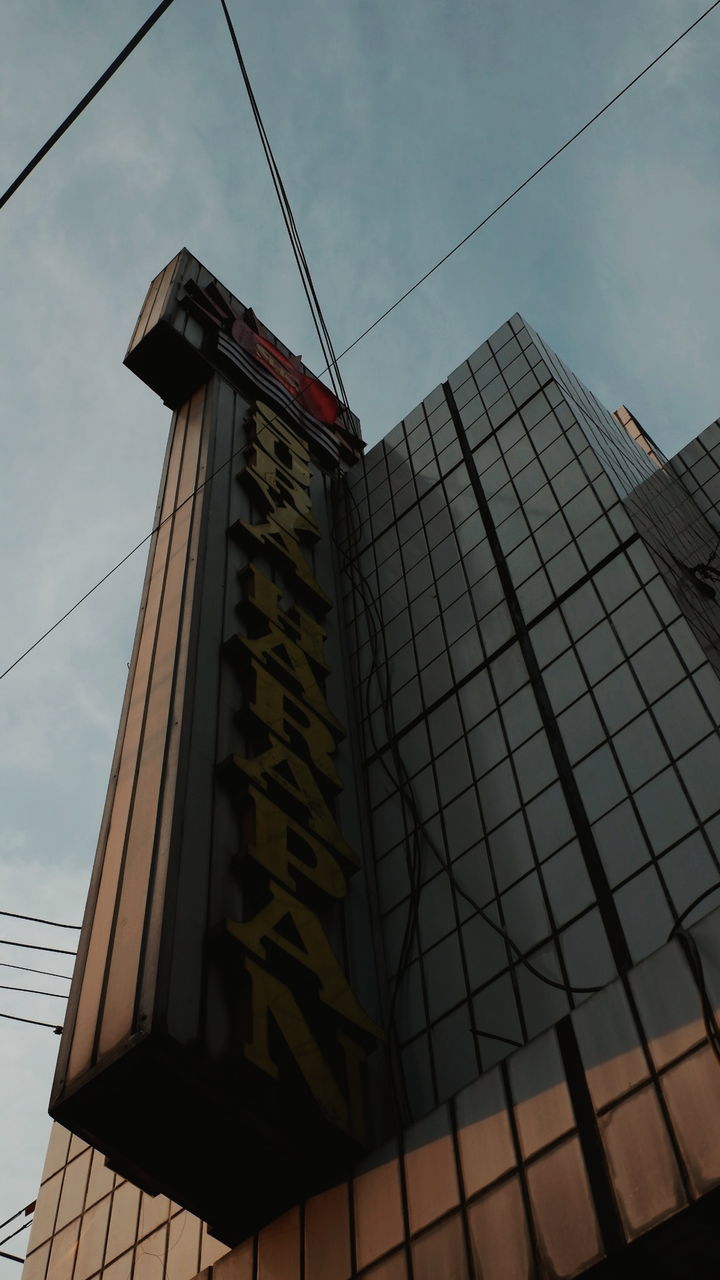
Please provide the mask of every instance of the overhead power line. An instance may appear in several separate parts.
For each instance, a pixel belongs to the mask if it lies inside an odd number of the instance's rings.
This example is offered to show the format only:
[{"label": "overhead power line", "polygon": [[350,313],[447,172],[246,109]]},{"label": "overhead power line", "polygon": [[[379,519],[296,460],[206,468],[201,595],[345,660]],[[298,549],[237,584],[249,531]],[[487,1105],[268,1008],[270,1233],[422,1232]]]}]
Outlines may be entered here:
[{"label": "overhead power line", "polygon": [[[62,615],[0,673],[0,682],[13,670],[69,617],[116,572],[126,563],[188,503],[227,467],[237,457],[244,453],[246,446],[244,443],[235,450],[207,476],[165,516],[128,552],[118,561]],[[320,374],[312,380],[317,383]]]},{"label": "overhead power line", "polygon": [[34,156],[0,198],[0,210],[4,206],[42,160],[56,144],[122,65],[173,2],[173,0],[162,0],[155,10],[109,66]]},{"label": "overhead power line", "polygon": [[[30,1216],[34,1212],[36,1205],[36,1201],[33,1201],[27,1206],[19,1210],[0,1224],[0,1231],[19,1217],[25,1215],[28,1221],[15,1231],[0,1241],[0,1245],[6,1243],[15,1235],[25,1229],[31,1224],[32,1220]],[[24,1263],[25,1259],[4,1251],[0,1249],[0,1257],[16,1261],[20,1263]]]},{"label": "overhead power line", "polygon": [[709,7],[657,55],[618,92],[536,168],[497,205],[472,229],[419,278],[340,353],[337,359],[342,359],[471,239],[482,229],[537,177],[593,125],[714,10],[720,5],[720,0],[715,0]]},{"label": "overhead power line", "polygon": [[0,945],[7,945],[27,949],[33,949],[42,951],[68,955],[74,957],[76,952],[71,950],[61,949],[38,944],[30,944],[18,941],[5,939],[0,939]]},{"label": "overhead power line", "polygon": [[59,618],[0,673],[0,681],[4,678],[51,634],[139,550],[194,497],[238,456],[244,452],[246,446],[243,444],[212,472],[207,476],[174,508],[149,531],[136,545],[117,562]]},{"label": "overhead power line", "polygon": [[266,131],[231,17],[225,0],[220,0],[221,5],[263,149],[300,276],[323,356],[327,363],[325,372],[329,372],[334,390],[347,406],[347,397],[331,337],[323,314],[286,189]]},{"label": "overhead power line", "polygon": [[17,1211],[7,1219],[0,1223],[0,1231],[8,1225],[22,1215],[28,1217],[34,1212],[36,1205],[36,1201],[34,1201]]},{"label": "overhead power line", "polygon": [[30,1219],[15,1230],[2,1239],[0,1239],[0,1245],[4,1245],[13,1238],[27,1229],[31,1224],[32,1219]]},{"label": "overhead power line", "polygon": [[11,1020],[24,1023],[48,1028],[58,1035],[62,1033],[62,1027],[49,1023],[45,1022],[9,1014],[4,1012],[0,1012],[0,1018]]},{"label": "overhead power line", "polygon": [[[713,11],[720,6],[720,0],[715,1],[639,72],[595,114],[578,129],[472,229],[402,294],[316,375],[313,381],[317,381],[361,342],[436,271],[446,262],[572,144],[631,88],[654,67]],[[169,520],[243,451],[243,446],[236,450],[194,489],[123,557],[114,565],[59,618],[0,673],[1,681],[29,655],[162,528],[165,523]],[[168,7],[169,0],[163,6]]]},{"label": "overhead power line", "polygon": [[65,929],[79,931],[81,926],[63,924],[59,922],[25,915],[8,911],[0,910],[0,916],[8,917]]},{"label": "overhead power line", "polygon": [[67,981],[71,981],[70,975],[63,974],[52,971],[44,971],[36,968],[25,966],[12,964],[8,962],[0,962],[0,967],[5,967],[21,971],[35,973],[44,976],[51,976],[63,979]]},{"label": "overhead power line", "polygon": [[12,985],[0,984],[0,990],[16,991],[28,994],[34,994],[67,1000],[67,993],[53,993],[36,989],[31,989],[23,988]]}]

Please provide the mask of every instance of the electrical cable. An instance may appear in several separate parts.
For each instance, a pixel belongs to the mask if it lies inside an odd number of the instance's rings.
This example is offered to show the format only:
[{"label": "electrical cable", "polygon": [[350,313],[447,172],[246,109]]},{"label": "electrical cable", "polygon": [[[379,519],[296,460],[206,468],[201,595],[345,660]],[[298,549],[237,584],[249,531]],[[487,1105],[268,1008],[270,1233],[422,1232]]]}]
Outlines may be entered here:
[{"label": "electrical cable", "polygon": [[[651,69],[720,4],[720,0],[716,1],[707,9],[659,54],[598,112],[592,117],[499,204],[469,233],[427,271],[370,325],[336,356],[328,361],[325,368],[311,380],[316,382],[352,350],[393,311],[473,236],[480,230],[592,124]],[[11,671],[56,629],[138,550],[188,501],[197,493],[243,450],[238,450],[204,480],[172,511],[82,596],[50,627],[31,645],[16,658],[0,675],[0,681]],[[166,7],[170,0],[165,0]]]},{"label": "electrical cable", "polygon": [[23,1215],[28,1216],[33,1213],[36,1206],[36,1201],[34,1201],[12,1214],[9,1218],[0,1223],[0,1230],[3,1229],[17,1218]]},{"label": "electrical cable", "polygon": [[11,1254],[4,1251],[0,1251],[0,1257],[10,1260],[15,1261],[24,1265],[25,1259],[20,1257],[16,1255]]},{"label": "electrical cable", "polygon": [[20,914],[8,911],[0,910],[0,916],[8,917],[65,929],[71,930],[80,931],[81,926],[69,925],[63,924],[59,922]]},{"label": "electrical cable", "polygon": [[[517,963],[521,964],[541,981],[566,993],[585,995],[594,994],[605,988],[601,986],[575,986],[552,978],[534,966],[503,927],[495,922],[485,910],[460,884],[452,868],[452,861],[441,854],[426,828],[418,807],[410,781],[403,766],[403,771],[406,775],[409,796],[404,799],[415,819],[416,827],[420,832],[420,837],[426,844],[450,879],[459,895],[468,902],[490,928],[503,938],[515,956]],[[385,706],[391,699],[385,698]],[[344,486],[345,491],[349,492],[348,486]]]},{"label": "electrical cable", "polygon": [[710,6],[655,57],[600,109],[579,128],[496,206],[470,231],[417,280],[352,342],[338,354],[338,360],[343,358],[404,301],[484,227],[541,173],[566,150],[643,77],[652,69],[720,4],[720,0],[715,0]]},{"label": "electrical cable", "polygon": [[174,0],[163,0],[157,7],[128,43],[41,148],[37,152],[0,198],[0,210],[13,195],[107,83],[170,6]]},{"label": "electrical cable", "polygon": [[27,1229],[32,1224],[32,1218],[27,1221],[14,1231],[2,1239],[0,1239],[0,1246],[4,1245],[13,1238]]},{"label": "electrical cable", "polygon": [[63,974],[52,971],[44,971],[36,968],[25,966],[12,964],[8,962],[0,962],[0,967],[6,967],[17,970],[34,973],[44,976],[51,976],[69,981],[73,980],[70,975]]},{"label": "electrical cable", "polygon": [[[394,724],[389,685],[383,681],[390,668],[386,653],[384,663],[378,660],[379,634],[384,638],[379,608],[371,593],[368,601],[369,584],[358,564],[354,563],[339,543],[333,526],[330,533],[342,559],[342,567],[349,576],[355,575],[353,584],[363,600],[370,643],[371,665],[365,685],[366,719],[373,749],[402,804],[410,814],[412,833],[410,841],[406,835],[405,848],[410,891],[408,911],[391,991],[387,1019],[387,1033],[395,1045],[398,1061],[402,1062],[396,1024],[396,1008],[403,978],[408,966],[418,922],[420,898],[422,890],[422,841],[428,845],[460,896],[466,899],[485,922],[500,935],[519,962],[540,980],[569,994],[593,994],[603,987],[572,987],[568,983],[554,980],[531,963],[513,940],[459,884],[449,859],[443,858],[426,829],[419,811],[410,779],[397,747],[397,734]],[[375,737],[369,691],[373,675],[378,685],[381,708],[385,715],[388,746],[398,777],[390,771]],[[359,534],[350,516],[349,503],[353,503],[357,515],[359,510],[350,488],[338,475],[345,501],[345,522],[357,556]],[[474,1034],[480,1038],[486,1036],[515,1048],[522,1047],[518,1040],[477,1029]],[[400,1064],[400,1080],[407,1100],[407,1084]],[[392,1072],[391,1077],[397,1105],[397,1085]]]},{"label": "electrical cable", "polygon": [[0,939],[0,945],[7,945],[27,949],[33,949],[41,951],[72,956],[76,955],[75,951],[45,946],[38,944],[30,944],[8,939]]},{"label": "electrical cable", "polygon": [[475,1035],[482,1038],[488,1038],[499,1042],[504,1043],[516,1048],[520,1048],[524,1047],[522,1042],[516,1040],[499,1034],[478,1030]]},{"label": "electrical cable", "polygon": [[[353,582],[365,605],[371,649],[371,666],[364,684],[365,719],[373,748],[380,759],[393,787],[403,803],[404,796],[396,778],[389,770],[380,752],[375,733],[371,692],[373,674],[377,684],[389,743],[394,744],[396,737],[391,700],[389,696],[389,663],[386,651],[384,661],[379,658],[380,637],[385,648],[382,623],[376,603],[372,596],[368,600],[368,585],[364,576],[338,541],[336,525],[338,483],[345,499],[345,515],[347,528],[357,545],[359,535],[351,520],[348,498],[349,490],[339,472],[335,478],[335,490],[331,504],[331,537],[340,556],[343,570]],[[408,965],[418,921],[418,907],[422,875],[422,854],[415,823],[412,838],[406,837],[404,845],[411,903],[406,919],[395,971],[386,1018],[386,1032],[397,1056],[390,1059],[390,1077],[398,1117],[409,1122],[412,1116],[406,1079],[403,1068],[395,1013],[401,982]]]},{"label": "electrical cable", "polygon": [[713,550],[706,561],[705,561],[703,566],[706,570],[710,568],[713,560],[716,559],[720,550],[720,530],[717,534],[717,539]]},{"label": "electrical cable", "polygon": [[225,0],[220,0],[221,5],[248,97],[281,211],[313,320],[323,356],[327,362],[325,372],[329,373],[334,388],[347,408],[347,397],[340,373],[333,345],[317,294],[286,189],[269,140],[227,5]]},{"label": "electrical cable", "polygon": [[0,990],[16,991],[31,994],[37,994],[43,996],[49,996],[62,999],[67,1000],[68,996],[62,993],[53,993],[36,989],[32,989],[22,988],[10,985],[0,984]]},{"label": "electrical cable", "polygon": [[[245,442],[235,450],[207,476],[165,516],[137,543],[79,598],[49,627],[30,645],[15,658],[0,674],[0,682],[8,675],[46,639],[138,551],[153,537],[190,501],[210,483],[246,449]],[[318,382],[320,374],[311,381]]]},{"label": "electrical cable", "polygon": [[451,860],[440,853],[428,832],[423,827],[422,837],[443,869],[449,877],[457,892],[477,913],[488,926],[503,939],[516,957],[516,962],[520,964],[541,981],[568,994],[576,994],[585,995],[594,994],[604,989],[604,985],[586,986],[577,986],[552,978],[538,969],[528,960],[526,955],[501,925],[497,924],[476,899],[465,890],[458,880],[452,869]]},{"label": "electrical cable", "polygon": [[[366,704],[368,728],[373,748],[385,772],[409,814],[412,833],[411,842],[405,844],[406,859],[410,889],[410,905],[400,949],[395,977],[391,991],[388,1020],[392,1025],[402,980],[409,964],[412,948],[419,923],[419,907],[422,888],[422,854],[417,813],[408,800],[407,788],[412,792],[409,776],[397,746],[397,733],[390,690],[390,669],[379,606],[372,598],[369,607],[367,596],[367,580],[358,566],[352,565],[361,582],[360,593],[364,601],[370,626],[372,667],[366,682]],[[378,746],[374,731],[369,692],[373,672],[376,679],[389,747],[398,776],[392,774]],[[353,502],[356,516],[360,513],[348,485],[344,485],[343,491],[347,499]],[[384,662],[378,660],[378,636],[382,636],[382,645],[385,650]],[[348,530],[352,529],[348,506],[345,511]],[[354,536],[356,548],[359,544],[360,533],[356,525]]]},{"label": "electrical cable", "polygon": [[708,897],[720,891],[720,881],[714,885],[706,889],[693,900],[683,911],[678,917],[669,936],[668,941],[670,941],[680,929],[684,921],[693,910],[697,906]]},{"label": "electrical cable", "polygon": [[52,633],[139,550],[156,534],[190,501],[237,457],[244,452],[247,445],[243,444],[202,481],[146,534],[134,547],[117,562],[58,619],[29,646],[7,667],[0,674],[1,681]]},{"label": "electrical cable", "polygon": [[[556,159],[720,4],[718,0],[710,6],[539,166],[447,253],[426,272],[350,344],[337,356],[334,351],[322,313],[294,218],[264,126],[225,0],[220,0],[251,105],[310,307],[323,354],[328,361],[325,371],[341,387],[338,362],[479,231],[536,177]],[[163,0],[136,35],[0,199],[0,209],[105,84],[173,1]],[[572,987],[543,975],[530,964],[513,941],[458,884],[427,832],[423,829],[422,836],[456,885],[459,893],[478,911],[482,918],[506,940],[522,963],[542,980],[562,990],[585,994],[602,988]],[[58,626],[144,544],[185,503],[181,503],[9,667],[0,674],[0,680]],[[414,798],[408,808],[417,822],[421,821]],[[70,954],[56,948],[34,947],[34,949]],[[212,476],[207,478],[184,501],[195,495]],[[341,396],[346,406],[348,400],[342,388]],[[402,946],[407,949],[407,931]],[[8,943],[30,948],[30,944]],[[71,928],[80,926],[57,926]]]},{"label": "electrical cable", "polygon": [[701,955],[695,938],[689,931],[682,928],[675,930],[675,935],[684,953],[685,958],[694,980],[700,997],[704,1023],[710,1048],[720,1063],[720,1030],[715,1009],[708,992]]},{"label": "electrical cable", "polygon": [[0,1012],[0,1017],[11,1020],[38,1026],[50,1028],[56,1034],[61,1034],[63,1028],[53,1024],[26,1018],[2,1012]]}]

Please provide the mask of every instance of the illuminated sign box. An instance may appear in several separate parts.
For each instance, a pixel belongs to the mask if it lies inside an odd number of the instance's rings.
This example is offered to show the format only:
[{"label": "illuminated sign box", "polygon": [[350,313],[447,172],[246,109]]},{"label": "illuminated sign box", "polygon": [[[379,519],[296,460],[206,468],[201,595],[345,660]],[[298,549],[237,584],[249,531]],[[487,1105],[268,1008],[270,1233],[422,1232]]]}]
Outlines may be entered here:
[{"label": "illuminated sign box", "polygon": [[382,1106],[367,1107],[368,1088],[381,1101],[384,1085],[373,949],[365,894],[358,887],[361,818],[354,777],[329,538],[319,531],[332,517],[325,499],[329,472],[362,448],[355,419],[184,251],[152,285],[126,362],[176,407],[118,741],[51,1105],[52,1116],[105,1153],[112,1167],[150,1191],[161,1191],[202,1217],[230,1244],[333,1179],[382,1134]]}]

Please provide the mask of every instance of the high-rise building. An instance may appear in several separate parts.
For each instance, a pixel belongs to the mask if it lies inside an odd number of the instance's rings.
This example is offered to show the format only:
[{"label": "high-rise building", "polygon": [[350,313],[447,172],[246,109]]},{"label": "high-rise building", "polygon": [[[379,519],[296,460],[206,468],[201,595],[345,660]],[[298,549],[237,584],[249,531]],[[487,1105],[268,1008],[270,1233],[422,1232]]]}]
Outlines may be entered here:
[{"label": "high-rise building", "polygon": [[356,418],[238,301],[184,250],[153,283],[125,361],[175,410],[129,683],[51,1107],[55,1120],[24,1273],[25,1280],[193,1280],[324,1280],[516,1280],[580,1276],[715,1277],[720,1246],[720,558],[720,422],[669,461],[625,407],[609,414],[520,317],[515,315],[365,455]]}]

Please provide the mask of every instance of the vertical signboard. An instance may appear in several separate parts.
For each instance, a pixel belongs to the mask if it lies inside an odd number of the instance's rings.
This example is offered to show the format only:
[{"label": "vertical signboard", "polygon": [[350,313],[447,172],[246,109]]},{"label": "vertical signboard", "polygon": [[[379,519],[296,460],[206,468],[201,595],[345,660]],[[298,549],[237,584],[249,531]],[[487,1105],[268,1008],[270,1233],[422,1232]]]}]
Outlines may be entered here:
[{"label": "vertical signboard", "polygon": [[[328,672],[323,619],[331,604],[306,561],[304,547],[320,540],[310,498],[310,458],[307,444],[269,407],[258,401],[250,420],[250,446],[239,477],[263,515],[258,522],[237,521],[231,530],[250,558],[241,582],[240,606],[247,633],[235,635],[230,647],[246,693],[242,716],[255,750],[250,757],[235,755],[227,763],[225,777],[238,802],[248,866],[240,872],[251,889],[260,906],[245,923],[228,918],[226,929],[242,954],[241,1004],[252,1024],[241,1048],[244,1058],[273,1080],[280,1077],[279,1061],[272,1048],[271,1033],[275,1030],[319,1109],[336,1128],[362,1142],[366,1136],[361,1063],[381,1032],[355,996],[321,921],[324,913],[346,897],[349,877],[359,866],[334,817],[333,800],[342,786],[334,756],[346,730],[329,706],[324,687]],[[263,557],[276,570],[279,586],[256,566]]]},{"label": "vertical signboard", "polygon": [[116,754],[53,1093],[51,1114],[106,1154],[113,1167],[148,1189],[162,1191],[209,1222],[231,1243],[333,1178],[381,1132],[367,1105],[369,1071],[377,1096],[382,1093],[374,951],[360,869],[361,821],[355,787],[330,545],[329,475],[362,448],[355,421],[286,349],[184,251],[152,286],[126,361],[175,409]]}]

